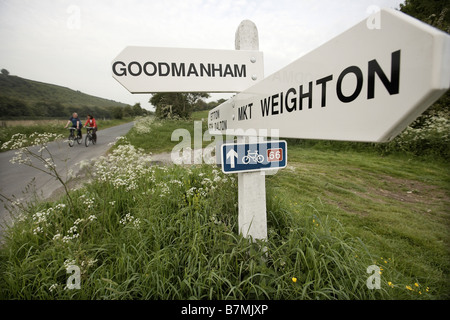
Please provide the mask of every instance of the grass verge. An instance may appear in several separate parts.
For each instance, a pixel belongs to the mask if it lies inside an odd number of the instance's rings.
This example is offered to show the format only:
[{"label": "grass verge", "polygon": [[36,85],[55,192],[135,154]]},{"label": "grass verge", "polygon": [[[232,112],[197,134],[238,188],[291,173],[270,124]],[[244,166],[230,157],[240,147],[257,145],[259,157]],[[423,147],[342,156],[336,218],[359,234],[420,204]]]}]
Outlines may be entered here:
[{"label": "grass verge", "polygon": [[[106,157],[99,160],[92,169],[92,183],[70,193],[75,205],[71,208],[64,197],[56,202],[39,203],[22,214],[8,233],[5,245],[0,252],[1,298],[8,299],[337,299],[449,299],[449,164],[406,156],[381,156],[373,152],[345,150],[319,150],[289,143],[289,167],[266,179],[269,240],[264,243],[251,243],[237,233],[237,189],[235,176],[224,175],[215,167],[206,165],[161,167],[151,166],[146,152],[141,149],[137,135],[130,132],[131,145],[124,140]],[[81,290],[65,290],[68,264],[79,266],[81,270]],[[369,289],[366,282],[372,274],[366,270],[375,265],[380,275],[380,289]],[[142,141],[154,140],[154,121],[149,132],[140,134]],[[193,130],[193,122],[185,122],[186,130]]]},{"label": "grass verge", "polygon": [[[143,164],[147,156],[128,144],[121,144],[110,155],[96,164],[93,173],[94,181],[82,189],[72,192],[73,209],[67,205],[65,197],[58,202],[37,204],[27,215],[22,215],[8,233],[5,245],[1,252],[2,299],[159,299],[366,299],[387,297],[386,290],[368,290],[366,286],[366,270],[370,257],[361,242],[347,233],[337,221],[323,217],[316,211],[295,216],[284,203],[271,196],[268,205],[270,240],[265,243],[253,243],[237,234],[236,178],[222,175],[215,167],[204,165],[192,167],[151,167]],[[68,276],[65,270],[70,264],[81,268],[81,289],[68,291],[65,287]]]},{"label": "grass verge", "polygon": [[[191,120],[156,120],[152,117],[139,118],[133,129],[126,135],[131,144],[137,146],[147,152],[156,153],[171,152],[176,145],[182,142],[191,145],[191,149],[194,149],[194,138],[197,134],[202,142],[202,149],[211,143],[211,138],[208,134],[204,135],[207,130],[207,123],[208,111],[194,112]],[[184,141],[184,136],[188,136],[190,141]]]}]

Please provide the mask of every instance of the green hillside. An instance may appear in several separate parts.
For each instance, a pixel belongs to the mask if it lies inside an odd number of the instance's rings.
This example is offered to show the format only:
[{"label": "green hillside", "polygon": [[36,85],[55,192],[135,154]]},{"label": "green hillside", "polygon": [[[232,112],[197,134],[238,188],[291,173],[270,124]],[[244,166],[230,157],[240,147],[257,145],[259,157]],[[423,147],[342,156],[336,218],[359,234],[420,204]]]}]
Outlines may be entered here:
[{"label": "green hillside", "polygon": [[75,109],[81,112],[94,112],[98,115],[109,116],[113,107],[126,107],[126,104],[90,95],[61,86],[26,79],[16,76],[0,74],[0,113],[2,118],[31,117],[56,117],[65,116]]}]

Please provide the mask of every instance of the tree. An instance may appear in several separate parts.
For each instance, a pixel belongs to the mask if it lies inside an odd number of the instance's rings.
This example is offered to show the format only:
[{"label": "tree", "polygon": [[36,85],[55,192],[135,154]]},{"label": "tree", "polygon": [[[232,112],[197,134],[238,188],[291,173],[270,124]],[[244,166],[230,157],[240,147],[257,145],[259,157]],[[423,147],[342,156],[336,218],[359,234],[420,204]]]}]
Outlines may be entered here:
[{"label": "tree", "polygon": [[4,75],[8,76],[9,75],[9,71],[5,69],[1,69],[1,73]]},{"label": "tree", "polygon": [[144,113],[144,111],[141,107],[140,103],[135,103],[137,104],[133,105],[132,109],[133,111],[133,115],[136,116],[142,116]]},{"label": "tree", "polygon": [[227,101],[227,100],[222,98],[216,101],[210,101],[207,106],[207,109],[212,109],[221,104]]},{"label": "tree", "polygon": [[450,6],[448,1],[434,0],[405,0],[405,4],[400,4],[400,11],[401,11],[435,27],[440,29],[445,32],[450,33]]},{"label": "tree", "polygon": [[133,117],[134,114],[133,111],[132,107],[129,105],[125,106],[122,110],[123,110],[123,116],[126,117]]},{"label": "tree", "polygon": [[118,106],[112,108],[112,115],[114,119],[122,119],[123,117],[123,108]]},{"label": "tree", "polygon": [[149,102],[156,107],[156,116],[159,118],[175,118],[179,117],[185,119],[187,100],[182,93],[175,93],[171,92],[169,93],[157,93],[153,94]]},{"label": "tree", "polygon": [[30,111],[28,106],[24,101],[14,98],[4,96],[0,96],[0,112],[1,112],[0,116],[5,117],[17,117],[28,116],[30,115]]},{"label": "tree", "polygon": [[208,106],[208,104],[203,100],[201,99],[199,100],[194,104],[193,111],[200,111],[209,109]]},{"label": "tree", "polygon": [[187,99],[189,104],[192,106],[197,102],[203,98],[208,98],[211,96],[207,93],[201,92],[197,93],[193,92],[195,93],[185,93]]},{"label": "tree", "polygon": [[193,110],[195,103],[200,99],[209,97],[209,94],[205,93],[182,93],[171,92],[167,93],[154,93],[149,101],[156,109],[155,113],[158,118],[189,118]]},{"label": "tree", "polygon": [[[450,6],[448,1],[434,0],[405,0],[405,4],[400,4],[400,11],[414,17],[439,29],[450,34]],[[431,114],[438,112],[443,112],[450,116],[450,91],[447,91],[444,95],[429,108],[424,114],[425,116]]]}]

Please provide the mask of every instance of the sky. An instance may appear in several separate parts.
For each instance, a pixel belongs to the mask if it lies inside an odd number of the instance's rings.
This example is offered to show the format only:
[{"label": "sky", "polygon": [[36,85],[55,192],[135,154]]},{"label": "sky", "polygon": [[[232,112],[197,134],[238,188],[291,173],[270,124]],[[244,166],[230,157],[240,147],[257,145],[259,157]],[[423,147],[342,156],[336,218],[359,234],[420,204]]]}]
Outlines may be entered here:
[{"label": "sky", "polygon": [[[398,9],[403,0],[145,0],[0,0],[0,69],[7,69],[10,74],[33,80],[59,85],[93,95],[133,105],[138,102],[146,109],[154,110],[149,102],[150,94],[131,94],[112,77],[111,63],[126,46],[220,49],[234,50],[235,33],[240,22],[247,19],[255,23],[259,37],[259,49],[264,54],[264,75],[268,76],[368,17],[374,12],[374,8],[389,8]],[[232,94],[215,93],[208,101],[231,97]]]}]

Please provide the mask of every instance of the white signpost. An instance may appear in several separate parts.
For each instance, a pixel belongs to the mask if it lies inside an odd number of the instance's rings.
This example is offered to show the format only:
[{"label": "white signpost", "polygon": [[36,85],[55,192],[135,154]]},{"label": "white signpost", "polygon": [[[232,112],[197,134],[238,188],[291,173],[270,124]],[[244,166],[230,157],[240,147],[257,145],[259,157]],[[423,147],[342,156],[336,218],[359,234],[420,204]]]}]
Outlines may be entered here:
[{"label": "white signpost", "polygon": [[380,21],[380,29],[369,29],[365,20],[362,22],[227,101],[209,112],[209,130],[211,134],[225,134],[228,129],[242,129],[243,134],[253,135],[254,130],[266,129],[268,135],[273,128],[279,130],[279,137],[292,138],[379,142],[391,140],[444,93],[449,88],[450,78],[450,39],[449,35],[407,15],[393,10],[381,10],[379,17]]},{"label": "white signpost", "polygon": [[244,51],[176,48],[143,47],[128,46],[112,62],[113,77],[132,93],[179,92],[239,92],[254,84],[263,77],[263,56],[262,52],[251,50]]},{"label": "white signpost", "polygon": [[[112,63],[113,77],[132,93],[175,92],[241,92],[232,98],[209,112],[208,125],[210,134],[238,136],[238,144],[247,144],[243,136],[248,136],[251,143],[264,144],[263,139],[274,132],[278,133],[277,137],[311,139],[380,142],[391,140],[444,93],[450,88],[450,39],[449,35],[398,11],[382,9],[377,15],[378,21],[376,28],[368,25],[367,20],[362,22],[263,80],[262,53],[258,51],[258,35],[255,24],[247,20],[241,23],[236,33],[236,51],[217,50],[127,47]],[[258,172],[238,173],[239,211],[239,230],[244,236],[259,239],[267,239],[265,188],[265,176]],[[225,170],[237,169],[238,151],[225,149]],[[249,155],[258,163],[259,148]],[[215,152],[220,155],[220,145]]]},{"label": "white signpost", "polygon": [[[381,142],[391,140],[444,93],[450,87],[450,37],[445,33],[402,13],[392,10],[382,10],[378,15],[380,29],[368,27],[367,21],[363,21],[325,44],[237,95],[209,112],[208,125],[210,134],[243,135],[253,136],[257,131],[260,136],[268,136],[274,131],[280,134],[276,137],[311,139]],[[266,226],[265,197],[259,186],[265,186],[264,178],[246,183],[244,176],[249,174],[239,174],[239,230],[246,236],[250,235],[254,239],[264,239],[267,233]],[[231,157],[224,160],[232,161]]]}]

